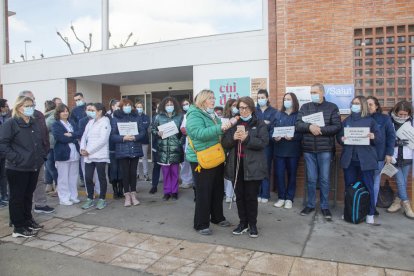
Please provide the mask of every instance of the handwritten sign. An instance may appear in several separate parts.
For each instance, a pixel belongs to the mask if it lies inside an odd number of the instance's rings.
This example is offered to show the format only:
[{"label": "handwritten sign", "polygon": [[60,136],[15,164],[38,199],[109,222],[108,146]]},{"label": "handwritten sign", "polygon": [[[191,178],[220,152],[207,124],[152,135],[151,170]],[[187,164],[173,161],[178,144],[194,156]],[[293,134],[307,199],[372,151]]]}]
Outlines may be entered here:
[{"label": "handwritten sign", "polygon": [[302,119],[304,122],[317,125],[320,127],[324,127],[325,125],[324,117],[323,116],[323,112],[318,112],[310,115],[304,116],[303,115]]},{"label": "handwritten sign", "polygon": [[274,127],[274,131],[272,137],[294,137],[295,128],[294,126],[290,126],[288,127]]},{"label": "handwritten sign", "polygon": [[172,121],[169,122],[158,126],[158,130],[163,133],[162,134],[161,138],[164,139],[176,134],[179,132],[177,127],[175,123]]},{"label": "handwritten sign", "polygon": [[410,122],[406,122],[400,127],[396,133],[397,137],[403,140],[407,140],[408,144],[407,146],[411,149],[414,149],[414,129],[411,125]]},{"label": "handwritten sign", "polygon": [[389,176],[389,177],[393,177],[398,171],[399,170],[392,165],[393,164],[387,163],[386,163],[381,171],[381,174],[385,174]]},{"label": "handwritten sign", "polygon": [[129,135],[138,135],[138,126],[136,122],[127,122],[125,123],[117,123],[118,130],[120,135],[124,136]]},{"label": "handwritten sign", "polygon": [[345,127],[344,130],[344,136],[346,139],[344,140],[344,144],[347,145],[368,145],[370,144],[369,137],[367,137],[370,131],[369,127]]}]

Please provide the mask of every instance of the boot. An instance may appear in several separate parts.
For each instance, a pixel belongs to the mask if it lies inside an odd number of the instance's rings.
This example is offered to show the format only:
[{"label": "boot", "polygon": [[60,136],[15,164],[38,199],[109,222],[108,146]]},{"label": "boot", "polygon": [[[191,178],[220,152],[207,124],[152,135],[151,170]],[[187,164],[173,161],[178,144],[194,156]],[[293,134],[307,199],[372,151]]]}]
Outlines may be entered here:
[{"label": "boot", "polygon": [[136,192],[131,192],[131,200],[133,205],[135,206],[140,204],[141,203],[137,200],[136,196]]},{"label": "boot", "polygon": [[118,192],[118,184],[117,182],[113,182],[112,184],[113,188],[113,199],[119,199]]},{"label": "boot", "polygon": [[404,201],[403,200],[402,204],[404,211],[405,216],[410,219],[414,219],[414,213],[411,207],[410,201],[408,200]]},{"label": "boot", "polygon": [[392,204],[387,210],[387,212],[392,213],[394,213],[400,210],[401,208],[401,199],[399,197],[395,197],[395,198]]},{"label": "boot", "polygon": [[123,190],[123,184],[122,180],[118,182],[118,196],[119,198],[123,198],[124,197]]},{"label": "boot", "polygon": [[131,194],[128,192],[124,194],[125,196],[125,200],[124,207],[130,207],[131,205]]}]

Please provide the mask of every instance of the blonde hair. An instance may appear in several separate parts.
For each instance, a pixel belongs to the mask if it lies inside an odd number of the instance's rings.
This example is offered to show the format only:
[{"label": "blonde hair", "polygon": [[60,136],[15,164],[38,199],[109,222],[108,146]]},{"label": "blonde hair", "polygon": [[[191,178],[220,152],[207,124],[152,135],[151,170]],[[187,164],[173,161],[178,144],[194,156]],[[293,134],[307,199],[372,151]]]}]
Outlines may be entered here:
[{"label": "blonde hair", "polygon": [[196,107],[201,108],[199,109],[204,109],[204,107],[203,105],[208,98],[212,95],[214,96],[214,92],[212,90],[206,89],[204,89],[196,95],[195,103]]},{"label": "blonde hair", "polygon": [[32,98],[25,96],[19,96],[16,100],[14,105],[12,109],[12,117],[22,117],[22,113],[19,110],[24,104],[27,101],[33,102]]}]

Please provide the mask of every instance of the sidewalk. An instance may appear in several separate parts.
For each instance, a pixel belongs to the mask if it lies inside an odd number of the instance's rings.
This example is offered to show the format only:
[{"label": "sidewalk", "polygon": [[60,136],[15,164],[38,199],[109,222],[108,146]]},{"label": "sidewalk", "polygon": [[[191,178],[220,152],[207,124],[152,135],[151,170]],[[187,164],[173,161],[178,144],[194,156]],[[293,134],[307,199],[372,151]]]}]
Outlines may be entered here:
[{"label": "sidewalk", "polygon": [[[4,209],[0,210],[0,252],[6,246],[41,248],[43,253],[56,252],[63,254],[58,256],[74,256],[78,259],[87,260],[117,267],[127,268],[157,275],[256,275],[260,274],[277,275],[414,275],[414,259],[413,250],[414,240],[412,222],[399,214],[388,214],[382,211],[378,219],[382,226],[356,225],[348,224],[340,219],[341,207],[334,210],[334,221],[328,224],[317,214],[307,217],[300,217],[301,202],[295,202],[293,210],[275,209],[271,203],[259,205],[259,238],[253,239],[246,235],[236,237],[231,234],[232,228],[222,228],[212,225],[213,236],[201,236],[191,228],[194,207],[192,190],[182,190],[178,201],[163,202],[161,191],[154,195],[148,194],[149,184],[141,181],[138,186],[141,205],[128,208],[122,207],[122,201],[109,200],[108,207],[100,211],[93,209],[86,211],[81,210],[79,206],[58,206],[55,216],[39,215],[35,218],[44,223],[45,229],[39,233],[38,237],[29,239],[14,239],[9,236],[12,230],[8,226],[8,212]],[[225,214],[227,219],[234,224],[238,224],[236,207],[229,211],[225,204]],[[125,270],[120,270],[118,275],[124,275]],[[54,198],[49,199],[56,202]]]}]

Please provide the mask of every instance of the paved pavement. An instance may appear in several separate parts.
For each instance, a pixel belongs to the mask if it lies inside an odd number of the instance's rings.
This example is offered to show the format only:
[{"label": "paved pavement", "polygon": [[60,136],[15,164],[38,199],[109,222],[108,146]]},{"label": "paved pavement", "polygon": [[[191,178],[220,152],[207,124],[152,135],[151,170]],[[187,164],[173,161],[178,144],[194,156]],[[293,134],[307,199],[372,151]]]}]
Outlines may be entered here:
[{"label": "paved pavement", "polygon": [[[236,237],[231,234],[232,227],[224,228],[212,225],[213,236],[201,236],[192,229],[193,210],[194,206],[192,190],[182,190],[178,201],[163,202],[161,191],[154,195],[148,194],[149,183],[139,181],[138,188],[141,205],[128,208],[123,207],[122,201],[110,199],[108,207],[103,210],[81,210],[79,206],[57,206],[56,215],[36,215],[36,219],[46,225],[45,230],[40,232],[38,238],[26,239],[13,239],[9,236],[11,229],[7,227],[8,221],[8,211],[0,208],[0,266],[4,275],[22,275],[26,271],[32,271],[34,275],[44,275],[53,271],[59,271],[59,275],[90,275],[97,271],[102,275],[128,275],[132,272],[146,273],[158,275],[204,275],[217,274],[252,275],[260,273],[274,275],[414,275],[414,242],[413,221],[407,219],[401,214],[389,214],[381,210],[378,221],[382,226],[372,226],[364,224],[352,225],[341,220],[341,207],[333,210],[334,218],[333,222],[326,222],[318,213],[305,217],[298,215],[303,205],[298,201],[294,203],[294,208],[290,210],[273,208],[272,203],[260,204],[258,222],[259,238],[254,239],[246,235]],[[237,209],[234,205],[230,211],[225,204],[225,216],[234,225],[238,224]],[[57,198],[50,198],[52,205],[57,203]],[[18,257],[28,260],[23,265]]]}]

